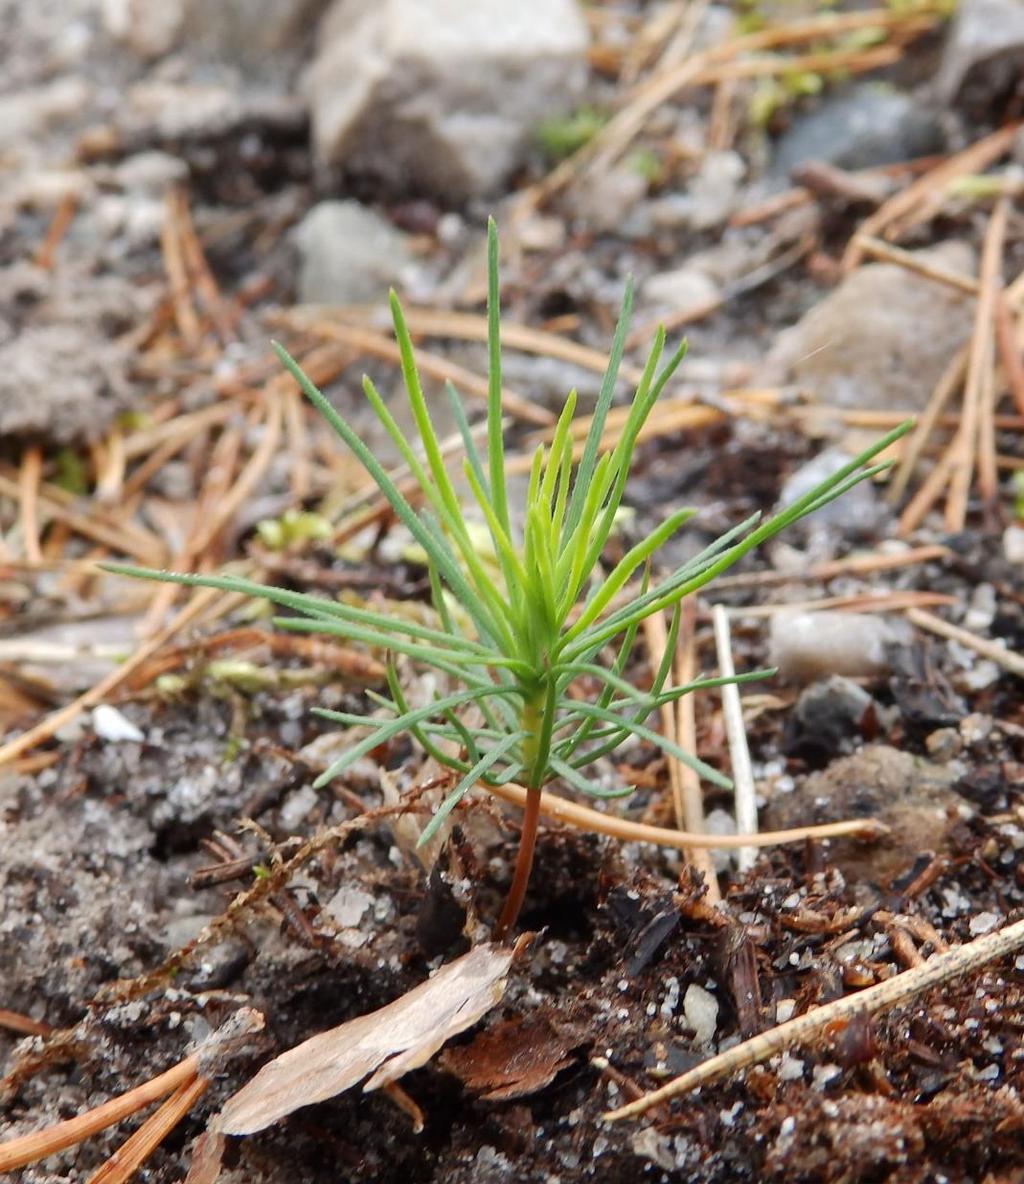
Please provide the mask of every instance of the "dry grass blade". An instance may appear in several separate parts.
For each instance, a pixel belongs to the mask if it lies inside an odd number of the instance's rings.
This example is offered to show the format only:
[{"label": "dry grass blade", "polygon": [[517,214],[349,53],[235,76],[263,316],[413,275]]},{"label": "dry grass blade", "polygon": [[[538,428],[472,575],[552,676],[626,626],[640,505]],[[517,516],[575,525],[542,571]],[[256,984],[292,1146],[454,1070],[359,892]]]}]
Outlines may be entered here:
[{"label": "dry grass blade", "polygon": [[859,1015],[870,1015],[895,1007],[936,986],[968,974],[1024,945],[1024,919],[963,946],[933,956],[925,963],[857,993],[824,1005],[731,1048],[676,1078],[661,1088],[604,1115],[610,1121],[637,1116],[676,1097],[729,1075],[752,1067],[783,1051],[820,1034],[837,1021],[850,1020]]},{"label": "dry grass blade", "polygon": [[385,1086],[411,1070],[425,1064],[446,1041],[474,1024],[501,999],[515,950],[487,942],[445,966],[431,978],[387,1006],[316,1035],[270,1062],[244,1087],[229,1099],[211,1128],[216,1132],[239,1135],[260,1131],[300,1107],[331,1098],[369,1077],[363,1088],[365,1092]]}]

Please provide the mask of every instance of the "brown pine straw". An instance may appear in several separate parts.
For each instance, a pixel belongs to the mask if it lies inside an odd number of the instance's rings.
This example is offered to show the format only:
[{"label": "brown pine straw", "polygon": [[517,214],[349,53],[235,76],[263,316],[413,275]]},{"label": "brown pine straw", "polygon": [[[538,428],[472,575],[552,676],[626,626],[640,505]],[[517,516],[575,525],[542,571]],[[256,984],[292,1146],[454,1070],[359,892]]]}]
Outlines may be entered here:
[{"label": "brown pine straw", "polygon": [[209,1088],[210,1080],[200,1076],[190,1082],[181,1085],[88,1179],[86,1184],[125,1184]]},{"label": "brown pine straw", "polygon": [[[373,329],[336,322],[329,322],[313,326],[310,331],[319,336],[341,342],[362,354],[366,354],[397,364],[401,357],[398,345],[391,337]],[[451,381],[462,393],[484,400],[489,396],[487,378],[431,352],[419,350],[416,357],[417,368],[421,373],[442,381]],[[553,413],[505,386],[502,393],[502,408],[504,412],[525,422],[540,426],[554,425],[556,417]],[[408,317],[410,331],[415,332],[412,325],[413,317]],[[507,336],[502,329],[503,340]]]},{"label": "brown pine straw", "polygon": [[980,290],[979,280],[971,276],[951,270],[933,262],[927,261],[917,254],[861,232],[855,235],[853,241],[865,254],[873,258],[900,266],[914,273],[969,295],[977,295]]},{"label": "brown pine straw", "polygon": [[19,475],[20,497],[20,518],[25,558],[30,565],[37,566],[42,562],[43,557],[40,545],[40,530],[38,508],[39,490],[42,472],[42,451],[38,445],[31,445],[25,449]]},{"label": "brown pine straw", "polygon": [[1024,363],[1021,356],[1021,348],[1014,333],[1013,312],[1006,292],[1001,292],[997,294],[996,307],[996,339],[999,357],[1005,378],[1015,405],[1020,415],[1024,416]]},{"label": "brown pine straw", "polygon": [[[665,755],[677,829],[681,832],[703,833],[705,829],[702,791],[699,777],[695,771],[670,754]],[[686,751],[696,753],[697,741],[694,697],[690,695],[660,707],[662,730],[667,739],[676,743]],[[696,675],[696,646],[695,613],[693,603],[688,601],[684,606],[674,663],[674,680],[680,685],[693,681]],[[709,852],[699,845],[683,848],[685,859],[703,877],[710,903],[715,904],[722,899],[714,865]],[[657,613],[642,621],[651,667],[656,670],[663,660],[668,642],[668,635],[664,613]]]},{"label": "brown pine straw", "polygon": [[178,188],[170,192],[169,199],[174,205],[176,225],[184,261],[196,290],[201,297],[207,314],[222,345],[226,345],[235,338],[234,324],[235,318],[229,310],[223,298],[196,233],[185,190]]},{"label": "brown pine straw", "polygon": [[121,1121],[171,1092],[196,1081],[200,1062],[198,1054],[192,1054],[167,1071],[93,1109],[45,1129],[0,1143],[0,1172],[9,1172],[74,1145]]},{"label": "brown pine straw", "polygon": [[522,194],[516,208],[516,216],[522,217],[572,182],[585,169],[597,171],[611,167],[642,130],[652,113],[686,87],[697,84],[702,75],[744,53],[813,41],[864,28],[901,29],[908,35],[934,27],[936,19],[896,14],[885,8],[853,13],[827,14],[732,39],[690,56],[679,64],[652,74],[638,87],[625,106],[592,139],[536,185]]},{"label": "brown pine straw", "polygon": [[730,617],[741,618],[770,617],[780,613],[832,610],[859,613],[879,613],[909,610],[926,606],[937,607],[941,606],[950,607],[958,605],[961,601],[955,596],[918,590],[906,590],[883,593],[864,593],[818,598],[811,600],[786,602],[735,607],[727,610]]},{"label": "brown pine straw", "polygon": [[843,270],[850,271],[861,263],[865,252],[859,241],[860,237],[895,239],[931,215],[936,197],[940,204],[944,199],[949,183],[959,176],[983,171],[1010,149],[1021,123],[1017,121],[998,130],[944,160],[886,202],[866,218],[848,245],[842,261]]},{"label": "brown pine straw", "polygon": [[57,249],[64,238],[73,221],[78,208],[79,195],[69,189],[60,199],[43,240],[33,260],[34,266],[47,271],[52,269]]},{"label": "brown pine straw", "polygon": [[7,1009],[0,1008],[0,1027],[24,1035],[35,1036],[46,1035],[53,1031],[52,1026],[46,1023]]},{"label": "brown pine straw", "polygon": [[854,994],[814,1008],[809,1012],[739,1044],[713,1057],[660,1088],[603,1115],[607,1122],[636,1117],[681,1095],[764,1062],[774,1055],[819,1036],[838,1021],[850,1021],[857,1017],[876,1014],[900,1005],[932,988],[972,973],[994,960],[1014,952],[1024,945],[1024,919],[993,933],[985,935],[965,945],[934,955],[922,964]]},{"label": "brown pine straw", "polygon": [[1024,678],[1024,656],[991,640],[983,638],[963,628],[954,625],[924,610],[912,608],[907,611],[907,619],[917,626],[937,635],[953,641],[993,661],[1009,672]]},{"label": "brown pine straw", "polygon": [[938,544],[929,544],[894,553],[876,552],[865,554],[855,554],[841,559],[815,564],[800,572],[758,572],[718,576],[715,581],[715,589],[755,587],[814,581],[826,581],[846,575],[863,575],[900,569],[932,561],[940,561],[949,557],[950,549]]},{"label": "brown pine straw", "polygon": [[124,491],[126,461],[123,430],[116,424],[109,432],[104,442],[96,451],[95,460],[96,467],[94,496],[101,504],[120,508],[122,512],[125,504]]},{"label": "brown pine straw", "polygon": [[[609,355],[552,332],[505,321],[501,327],[502,346],[506,348],[566,362],[599,374],[605,373]],[[486,343],[489,326],[485,316],[424,308],[411,307],[402,309],[411,335]],[[355,307],[329,309],[329,320],[322,309],[298,309],[276,315],[272,320],[303,332],[329,339],[339,337],[339,327],[375,329],[386,316],[378,310]],[[641,371],[628,363],[623,363],[620,372],[625,380],[635,384],[640,381]],[[382,337],[390,346],[391,338]]]},{"label": "brown pine straw", "polygon": [[201,338],[200,322],[191,298],[190,285],[181,238],[180,222],[181,218],[181,202],[176,190],[169,190],[165,198],[164,217],[161,225],[160,238],[161,252],[176,325],[186,348],[193,351],[198,345]]},{"label": "brown pine straw", "polygon": [[[59,486],[43,481],[39,486],[37,497],[40,508],[55,524],[49,535],[62,525],[75,533],[150,566],[160,566],[166,558],[166,548],[158,537],[135,523],[126,523],[113,517],[109,510],[93,502],[86,513],[74,509],[77,499]],[[23,495],[19,480],[7,474],[13,471],[10,466],[0,464],[0,494],[17,500]]]},{"label": "brown pine straw", "polygon": [[980,292],[976,307],[974,330],[970,346],[961,426],[954,440],[951,452],[950,486],[945,513],[945,527],[952,532],[963,530],[966,520],[968,498],[974,467],[977,460],[982,495],[987,501],[995,497],[994,435],[992,428],[994,389],[992,370],[994,363],[994,338],[993,327],[996,298],[1001,286],[1001,269],[1008,210],[1007,198],[1000,198],[990,218],[984,241],[979,278]]},{"label": "brown pine straw", "polygon": [[50,714],[29,730],[0,746],[0,767],[9,763],[55,735],[58,730],[104,699],[122,684],[172,637],[199,617],[201,613],[213,604],[241,603],[244,598],[220,593],[213,589],[200,589],[162,630],[140,646],[127,660],[74,700]]},{"label": "brown pine straw", "polygon": [[[967,369],[969,351],[966,344],[952,357],[937,381],[926,408],[913,431],[906,441],[902,455],[895,469],[890,488],[890,499],[894,504],[901,500],[927,443],[950,401],[963,382]],[[919,491],[900,517],[898,533],[904,535],[915,529],[930,504],[922,506],[924,495]]]},{"label": "brown pine straw", "polygon": [[[888,834],[888,827],[876,819],[866,818],[778,831],[764,831],[751,835],[714,835],[684,831],[634,822],[609,813],[604,813],[568,800],[547,791],[541,791],[541,815],[586,832],[605,835],[627,842],[638,842],[686,851],[691,848],[734,849],[747,846],[764,847],[838,837],[856,837],[864,839],[878,839]],[[526,791],[524,787],[509,783],[501,786],[481,785],[480,790],[520,808],[526,808]]]}]

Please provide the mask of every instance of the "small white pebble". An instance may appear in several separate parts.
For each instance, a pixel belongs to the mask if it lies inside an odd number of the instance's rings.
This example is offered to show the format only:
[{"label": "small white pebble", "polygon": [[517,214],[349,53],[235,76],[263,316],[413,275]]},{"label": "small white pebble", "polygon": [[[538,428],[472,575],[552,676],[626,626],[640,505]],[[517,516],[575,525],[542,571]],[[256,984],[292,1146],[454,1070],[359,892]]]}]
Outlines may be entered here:
[{"label": "small white pebble", "polygon": [[695,1042],[699,1044],[710,1044],[716,1030],[719,1007],[717,999],[708,991],[696,984],[692,984],[687,987],[683,1000],[683,1009],[687,1024],[694,1032]]},{"label": "small white pebble", "polygon": [[92,721],[93,729],[99,738],[112,743],[123,742],[143,742],[145,738],[143,732],[116,708],[108,704],[100,704],[92,711]]},{"label": "small white pebble", "polygon": [[823,1064],[815,1067],[812,1076],[812,1087],[819,1091],[823,1091],[834,1081],[841,1076],[842,1070],[837,1064]]},{"label": "small white pebble", "polygon": [[1002,915],[987,911],[979,914],[972,918],[969,924],[969,930],[972,936],[980,936],[997,928],[1002,923]]},{"label": "small white pebble", "polygon": [[776,1004],[776,1022],[781,1024],[786,1022],[792,1018],[795,1012],[796,1006],[796,1001],[792,999],[781,999]]}]

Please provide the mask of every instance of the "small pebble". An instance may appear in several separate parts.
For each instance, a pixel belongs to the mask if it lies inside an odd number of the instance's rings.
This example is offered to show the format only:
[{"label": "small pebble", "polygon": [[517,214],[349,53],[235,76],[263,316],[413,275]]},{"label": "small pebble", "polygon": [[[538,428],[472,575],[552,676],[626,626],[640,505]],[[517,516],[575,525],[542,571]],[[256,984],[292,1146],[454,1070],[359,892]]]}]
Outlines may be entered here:
[{"label": "small pebble", "polygon": [[145,739],[143,732],[116,708],[108,704],[100,704],[92,711],[92,726],[98,738],[113,743],[130,741],[140,743]]}]

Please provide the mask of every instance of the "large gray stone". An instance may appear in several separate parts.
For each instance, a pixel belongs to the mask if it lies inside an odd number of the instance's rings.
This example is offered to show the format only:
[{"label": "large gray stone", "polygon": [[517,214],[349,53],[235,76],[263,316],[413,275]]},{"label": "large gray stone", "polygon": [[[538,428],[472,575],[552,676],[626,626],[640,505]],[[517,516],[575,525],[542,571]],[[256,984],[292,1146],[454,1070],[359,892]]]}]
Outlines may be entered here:
[{"label": "large gray stone", "polygon": [[946,46],[936,81],[937,92],[944,102],[959,105],[971,110],[982,110],[1009,97],[1019,85],[1024,69],[1024,4],[1019,0],[961,0]]},{"label": "large gray stone", "polygon": [[776,145],[774,170],[787,174],[799,165],[820,161],[851,170],[871,168],[940,151],[943,147],[943,134],[937,115],[921,106],[906,94],[869,83],[825,99],[809,113],[796,119]]},{"label": "large gray stone", "polygon": [[587,29],[575,0],[406,0],[337,0],[322,24],[319,51],[309,76],[315,149],[321,161],[371,176],[406,193],[417,188],[451,201],[493,191],[522,158],[536,124],[571,108],[581,94],[586,76]]},{"label": "large gray stone", "polygon": [[[857,269],[795,324],[780,335],[768,358],[768,379],[797,383],[824,404],[846,408],[922,410],[945,366],[971,333],[973,299],[894,264],[868,264]],[[949,243],[921,254],[950,270],[973,274],[972,253],[963,244]]]},{"label": "large gray stone", "polygon": [[190,54],[247,68],[260,76],[283,77],[296,65],[296,56],[305,42],[312,39],[311,28],[326,8],[327,0],[130,0],[103,0],[103,13],[107,31],[144,60],[157,58],[180,46],[187,47]]},{"label": "large gray stone", "polygon": [[325,201],[313,207],[294,231],[300,254],[299,299],[304,303],[348,304],[375,301],[386,297],[389,287],[400,284],[403,271],[410,263],[403,236],[375,212],[353,201]]}]

